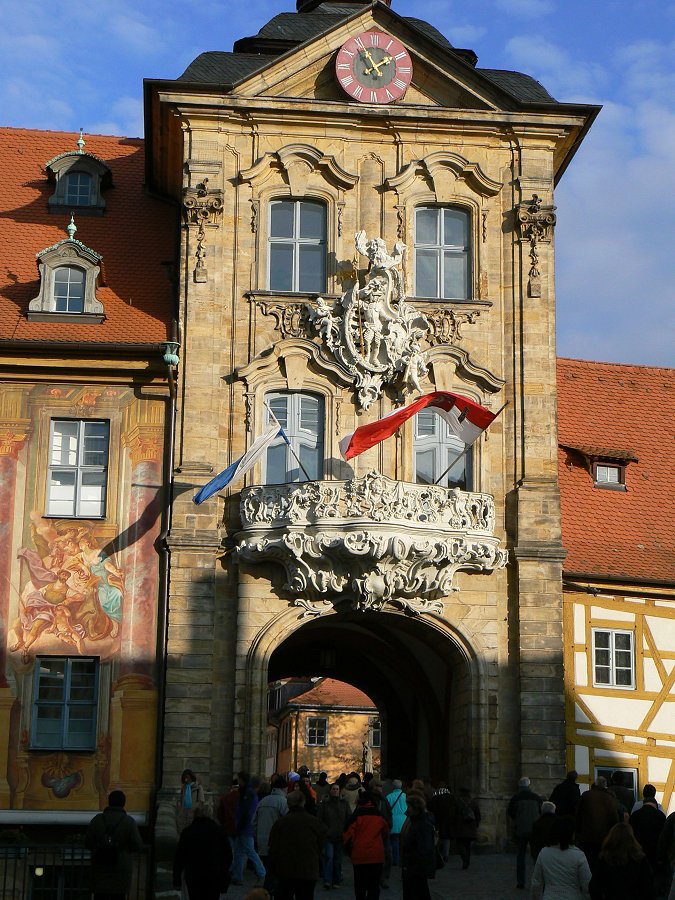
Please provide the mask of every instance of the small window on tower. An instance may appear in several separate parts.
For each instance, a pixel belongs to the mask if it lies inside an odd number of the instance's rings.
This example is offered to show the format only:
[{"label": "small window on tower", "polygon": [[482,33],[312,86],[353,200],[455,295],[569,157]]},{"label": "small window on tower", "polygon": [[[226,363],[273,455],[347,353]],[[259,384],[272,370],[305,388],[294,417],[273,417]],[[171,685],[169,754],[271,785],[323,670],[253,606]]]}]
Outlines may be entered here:
[{"label": "small window on tower", "polygon": [[625,467],[619,464],[605,463],[594,463],[594,482],[596,487],[617,490],[626,490],[625,483]]}]

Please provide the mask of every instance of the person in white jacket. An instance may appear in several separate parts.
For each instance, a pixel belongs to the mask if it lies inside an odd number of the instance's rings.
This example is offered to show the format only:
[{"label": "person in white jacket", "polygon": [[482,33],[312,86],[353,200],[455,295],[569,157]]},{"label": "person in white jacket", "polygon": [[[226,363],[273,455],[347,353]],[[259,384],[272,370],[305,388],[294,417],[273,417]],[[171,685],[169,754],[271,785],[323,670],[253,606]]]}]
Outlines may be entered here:
[{"label": "person in white jacket", "polygon": [[574,827],[572,821],[566,818],[558,818],[553,825],[550,836],[549,845],[541,850],[535,864],[531,885],[531,894],[533,898],[543,898],[543,900],[580,900],[589,896],[588,887],[591,877],[591,873],[585,854],[573,845]]}]

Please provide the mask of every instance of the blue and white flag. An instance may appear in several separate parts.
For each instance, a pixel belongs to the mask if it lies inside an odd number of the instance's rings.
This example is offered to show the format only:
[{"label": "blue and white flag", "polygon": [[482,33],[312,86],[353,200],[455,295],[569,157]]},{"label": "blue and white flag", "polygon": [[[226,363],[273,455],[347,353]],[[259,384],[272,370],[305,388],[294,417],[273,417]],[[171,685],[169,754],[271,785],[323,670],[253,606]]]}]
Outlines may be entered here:
[{"label": "blue and white flag", "polygon": [[287,439],[279,423],[275,421],[267,426],[262,435],[255,440],[247,452],[240,458],[234,462],[205,485],[193,496],[193,503],[199,504],[220,490],[224,488],[236,479],[243,476],[252,468],[269,445],[280,435]]}]

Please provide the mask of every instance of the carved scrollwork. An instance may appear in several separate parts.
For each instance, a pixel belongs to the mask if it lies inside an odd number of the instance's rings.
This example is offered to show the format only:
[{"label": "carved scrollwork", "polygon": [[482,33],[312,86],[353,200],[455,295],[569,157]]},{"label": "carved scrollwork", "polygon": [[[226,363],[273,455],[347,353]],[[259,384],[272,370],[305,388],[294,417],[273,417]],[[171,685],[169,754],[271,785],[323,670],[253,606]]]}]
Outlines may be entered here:
[{"label": "carved scrollwork", "polygon": [[242,491],[241,509],[242,530],[237,537],[238,558],[251,562],[274,561],[283,566],[287,577],[282,589],[292,595],[291,604],[302,606],[307,614],[316,615],[324,612],[331,597],[349,596],[355,610],[382,609],[387,603],[413,614],[442,611],[442,597],[456,589],[453,581],[456,570],[491,571],[505,566],[508,557],[494,534],[495,514],[492,496],[433,486],[404,484],[372,471],[361,477],[342,482],[309,482],[295,485],[255,486]]},{"label": "carved scrollwork", "polygon": [[206,234],[205,225],[216,225],[223,208],[223,191],[219,189],[211,189],[207,188],[208,178],[206,177],[194,187],[185,187],[183,193],[183,205],[186,224],[198,226],[197,241],[195,253],[195,267],[193,273],[194,282],[203,283],[209,279],[205,261],[206,255]]},{"label": "carved scrollwork", "polygon": [[530,260],[530,266],[528,274],[528,296],[535,298],[541,297],[541,275],[539,265],[539,259],[538,244],[550,242],[552,235],[552,229],[556,222],[555,207],[551,205],[545,206],[537,194],[533,194],[531,200],[527,203],[519,205],[516,209],[516,223],[518,231],[519,240],[530,244],[529,256]]},{"label": "carved scrollwork", "polygon": [[480,315],[480,310],[474,310],[464,313],[459,313],[450,308],[429,310],[425,309],[424,313],[429,323],[430,329],[426,339],[432,346],[440,344],[458,344],[463,339],[462,326],[466,324],[474,324]]},{"label": "carved scrollwork", "polygon": [[275,321],[275,327],[284,339],[291,337],[295,338],[307,336],[311,330],[309,323],[310,315],[308,307],[305,303],[298,303],[270,302],[262,300],[255,300],[256,304],[264,315],[273,317]]}]

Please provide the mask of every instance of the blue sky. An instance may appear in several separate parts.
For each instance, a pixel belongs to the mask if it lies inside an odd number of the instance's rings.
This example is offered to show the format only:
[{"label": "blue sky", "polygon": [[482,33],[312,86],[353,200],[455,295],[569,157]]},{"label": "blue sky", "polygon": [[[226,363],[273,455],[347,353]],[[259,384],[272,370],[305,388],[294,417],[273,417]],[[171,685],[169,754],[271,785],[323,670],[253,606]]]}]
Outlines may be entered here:
[{"label": "blue sky", "polygon": [[[473,48],[479,56],[478,66],[519,70],[537,77],[558,100],[604,104],[604,109],[558,187],[556,241],[559,355],[646,365],[674,365],[675,352],[675,0],[424,0],[391,0],[394,11],[426,19],[440,29],[455,46]],[[58,0],[47,7],[44,0],[0,0],[0,124],[26,127],[138,136],[142,134],[142,78],[175,78],[203,50],[231,50],[234,39],[254,33],[277,12],[294,10],[294,0],[179,0]]]}]

